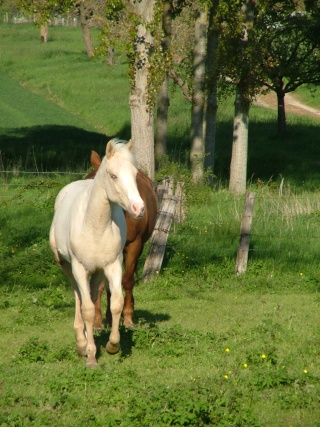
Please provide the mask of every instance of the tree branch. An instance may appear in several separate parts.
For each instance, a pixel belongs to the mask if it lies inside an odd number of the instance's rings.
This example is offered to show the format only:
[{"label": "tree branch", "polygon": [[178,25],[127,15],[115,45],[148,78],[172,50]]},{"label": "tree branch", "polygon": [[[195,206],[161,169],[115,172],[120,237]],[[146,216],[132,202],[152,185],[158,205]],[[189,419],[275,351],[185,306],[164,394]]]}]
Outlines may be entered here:
[{"label": "tree branch", "polygon": [[169,72],[169,75],[177,85],[181,88],[183,95],[184,98],[191,103],[192,101],[192,97],[189,91],[187,84],[182,79],[179,75],[177,75],[175,71],[171,69]]}]

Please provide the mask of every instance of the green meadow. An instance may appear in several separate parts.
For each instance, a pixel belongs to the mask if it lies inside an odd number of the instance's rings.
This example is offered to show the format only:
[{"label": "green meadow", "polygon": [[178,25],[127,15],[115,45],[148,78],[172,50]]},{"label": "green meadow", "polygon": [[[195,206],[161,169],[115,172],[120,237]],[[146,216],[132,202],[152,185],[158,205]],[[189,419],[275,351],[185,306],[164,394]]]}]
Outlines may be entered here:
[{"label": "green meadow", "polygon": [[[229,194],[227,187],[231,151],[233,100],[220,100],[214,189],[208,186],[196,188],[191,184],[188,169],[190,107],[175,87],[171,90],[168,160],[158,178],[171,174],[185,182],[187,219],[181,224],[174,224],[170,232],[162,270],[155,280],[144,283],[140,280],[148,245],[140,259],[135,290],[135,329],[121,328],[121,352],[111,357],[104,349],[109,333],[108,329],[96,333],[99,368],[86,370],[84,361],[76,355],[73,327],[74,299],[70,285],[55,263],[48,244],[48,236],[56,194],[67,183],[82,178],[88,169],[91,149],[103,154],[108,137],[130,138],[129,86],[125,53],[117,51],[117,65],[110,67],[101,58],[87,59],[79,28],[49,28],[49,43],[40,45],[37,29],[29,25],[0,25],[0,390],[0,426],[84,426],[123,427],[216,426],[311,427],[320,426],[320,394],[319,271],[320,231],[319,120],[288,114],[288,134],[280,139],[276,134],[276,112],[253,106],[250,115],[248,189],[256,193],[247,273],[235,276],[235,264],[244,199]],[[305,102],[319,109],[320,104],[304,87]]]}]

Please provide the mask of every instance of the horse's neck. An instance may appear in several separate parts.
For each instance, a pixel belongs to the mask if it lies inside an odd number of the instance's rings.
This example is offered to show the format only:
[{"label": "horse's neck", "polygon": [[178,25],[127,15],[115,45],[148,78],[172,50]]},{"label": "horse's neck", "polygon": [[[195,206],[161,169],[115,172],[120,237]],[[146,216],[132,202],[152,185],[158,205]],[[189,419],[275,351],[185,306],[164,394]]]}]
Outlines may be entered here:
[{"label": "horse's neck", "polygon": [[92,186],[85,215],[85,223],[92,228],[97,230],[102,231],[111,226],[112,218],[112,211],[110,202],[108,198],[102,181],[103,179],[101,173],[97,173]]}]

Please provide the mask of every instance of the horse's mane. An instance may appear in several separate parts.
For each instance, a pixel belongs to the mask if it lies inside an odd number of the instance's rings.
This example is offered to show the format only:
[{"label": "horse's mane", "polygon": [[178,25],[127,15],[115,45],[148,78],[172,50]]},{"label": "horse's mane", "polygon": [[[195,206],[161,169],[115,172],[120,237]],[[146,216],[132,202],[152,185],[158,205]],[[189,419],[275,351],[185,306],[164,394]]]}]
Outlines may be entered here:
[{"label": "horse's mane", "polygon": [[118,138],[114,138],[110,140],[108,144],[112,144],[115,151],[118,152],[122,151],[121,155],[124,154],[125,158],[135,165],[136,167],[137,165],[137,161],[130,147],[129,151],[128,149],[124,150],[128,144],[131,144],[130,140],[129,142],[122,140]]},{"label": "horse's mane", "polygon": [[[91,153],[91,162],[93,169],[87,173],[84,177],[84,179],[89,179],[94,178],[100,166],[102,160],[97,152],[93,151]],[[127,141],[116,138],[114,138],[108,142],[112,144],[115,151],[119,151],[126,147],[128,143]],[[125,157],[137,167],[137,162],[135,157],[131,150],[122,150]],[[152,184],[148,177],[144,175],[142,171],[138,172],[145,181],[147,181],[152,188]]]}]

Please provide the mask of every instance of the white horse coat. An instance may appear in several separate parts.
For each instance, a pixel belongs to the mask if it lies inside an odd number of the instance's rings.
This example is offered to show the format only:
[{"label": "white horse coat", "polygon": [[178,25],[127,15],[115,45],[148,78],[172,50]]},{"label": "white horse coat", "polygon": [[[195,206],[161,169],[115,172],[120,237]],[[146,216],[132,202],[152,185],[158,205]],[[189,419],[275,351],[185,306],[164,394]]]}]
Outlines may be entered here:
[{"label": "white horse coat", "polygon": [[74,326],[76,334],[78,353],[87,355],[87,366],[93,366],[97,364],[95,356],[96,350],[93,338],[94,305],[92,301],[97,297],[97,288],[102,280],[109,284],[111,295],[112,328],[107,348],[110,353],[118,352],[120,339],[119,328],[119,322],[123,304],[123,298],[121,286],[123,249],[126,239],[126,225],[123,209],[127,211],[134,217],[142,216],[144,211],[144,205],[137,188],[136,180],[137,170],[131,150],[132,143],[125,144],[117,140],[110,140],[106,148],[106,155],[103,160],[94,180],[83,180],[74,182],[64,187],[57,196],[55,204],[55,212],[50,231],[50,245],[57,261],[63,270],[70,278],[75,291],[76,305]]}]

